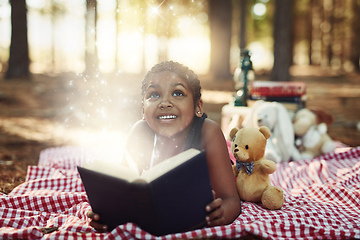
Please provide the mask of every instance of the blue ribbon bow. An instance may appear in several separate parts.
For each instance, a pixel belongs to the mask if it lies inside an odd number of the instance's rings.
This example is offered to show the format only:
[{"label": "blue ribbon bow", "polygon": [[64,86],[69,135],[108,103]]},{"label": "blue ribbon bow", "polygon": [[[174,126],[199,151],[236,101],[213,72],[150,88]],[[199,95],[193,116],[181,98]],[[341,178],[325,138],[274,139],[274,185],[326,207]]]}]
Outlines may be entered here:
[{"label": "blue ribbon bow", "polygon": [[253,172],[254,167],[254,163],[252,162],[246,163],[238,161],[236,161],[236,167],[238,170],[239,171],[241,170],[242,166],[245,166],[246,173],[249,175]]}]

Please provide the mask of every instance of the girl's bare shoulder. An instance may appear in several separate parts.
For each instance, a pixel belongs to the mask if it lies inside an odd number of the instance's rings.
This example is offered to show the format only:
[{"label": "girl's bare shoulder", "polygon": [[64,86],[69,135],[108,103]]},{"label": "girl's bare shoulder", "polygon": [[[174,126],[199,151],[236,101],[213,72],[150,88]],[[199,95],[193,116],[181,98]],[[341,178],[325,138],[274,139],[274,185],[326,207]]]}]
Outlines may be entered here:
[{"label": "girl's bare shoulder", "polygon": [[144,120],[140,120],[136,122],[135,123],[132,127],[130,132],[138,133],[139,132],[151,132],[151,130],[146,121]]},{"label": "girl's bare shoulder", "polygon": [[149,139],[153,139],[154,135],[153,131],[151,129],[148,125],[145,120],[139,120],[133,125],[129,133],[129,139],[135,140],[138,141],[148,141]]},{"label": "girl's bare shoulder", "polygon": [[203,125],[203,130],[205,130],[205,132],[211,131],[215,131],[217,132],[221,131],[221,129],[219,125],[215,121],[208,118],[206,118]]},{"label": "girl's bare shoulder", "polygon": [[214,121],[210,119],[206,118],[203,125],[202,132],[202,139],[206,141],[203,142],[213,141],[215,142],[218,141],[223,141],[224,137],[223,133],[219,125]]}]

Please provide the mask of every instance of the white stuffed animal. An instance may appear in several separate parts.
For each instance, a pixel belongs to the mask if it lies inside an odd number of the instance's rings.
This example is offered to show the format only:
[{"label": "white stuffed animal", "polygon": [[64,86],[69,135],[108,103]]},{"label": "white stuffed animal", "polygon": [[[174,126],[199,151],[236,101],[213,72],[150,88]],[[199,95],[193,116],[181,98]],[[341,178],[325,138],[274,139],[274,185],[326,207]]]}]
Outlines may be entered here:
[{"label": "white stuffed animal", "polygon": [[319,124],[310,126],[307,132],[300,138],[303,149],[301,152],[301,158],[304,159],[311,159],[322,154],[333,152],[335,149],[335,144],[332,140],[327,133],[327,126],[324,122]]},{"label": "white stuffed animal", "polygon": [[271,137],[267,141],[265,153],[265,157],[270,160],[272,160],[277,163],[282,162],[286,162],[290,160],[297,160],[301,159],[300,153],[295,146],[295,137],[293,125],[292,121],[287,110],[281,103],[275,102],[266,102],[262,100],[257,101],[251,106],[250,113],[247,114],[243,122],[243,127],[256,127],[267,126],[271,131]]},{"label": "white stuffed animal", "polygon": [[304,108],[296,112],[293,121],[293,125],[296,138],[295,143],[302,157],[303,158],[308,159],[319,156],[319,155],[335,151],[335,143],[330,137],[327,133],[328,127],[332,124],[334,120],[332,116],[320,109],[314,108]]}]

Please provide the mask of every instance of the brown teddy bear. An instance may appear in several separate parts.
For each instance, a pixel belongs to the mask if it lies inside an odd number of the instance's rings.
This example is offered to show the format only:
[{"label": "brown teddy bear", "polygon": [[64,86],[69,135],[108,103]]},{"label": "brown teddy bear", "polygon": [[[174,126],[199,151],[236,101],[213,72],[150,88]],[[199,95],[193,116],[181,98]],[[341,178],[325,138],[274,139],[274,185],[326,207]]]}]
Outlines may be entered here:
[{"label": "brown teddy bear", "polygon": [[254,202],[261,202],[265,208],[272,210],[280,209],[283,205],[284,201],[283,191],[282,189],[271,185],[269,175],[276,171],[276,163],[270,160],[268,160],[264,157],[267,140],[271,134],[270,129],[265,126],[258,128],[241,128],[243,129],[233,128],[230,132],[230,136],[232,140],[231,147],[232,152],[236,160],[236,165],[233,165],[234,176],[237,176],[236,183],[240,198],[245,201]]}]

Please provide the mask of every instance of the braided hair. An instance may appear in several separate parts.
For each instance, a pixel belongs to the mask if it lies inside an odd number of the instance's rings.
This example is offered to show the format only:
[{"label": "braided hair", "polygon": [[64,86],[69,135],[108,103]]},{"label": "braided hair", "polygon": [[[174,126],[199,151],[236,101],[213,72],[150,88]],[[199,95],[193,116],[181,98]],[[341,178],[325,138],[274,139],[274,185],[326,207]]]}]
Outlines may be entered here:
[{"label": "braided hair", "polygon": [[197,76],[192,70],[185,66],[177,62],[171,61],[165,61],[159,63],[152,67],[150,71],[146,74],[142,82],[142,97],[144,98],[145,94],[148,84],[153,77],[158,73],[165,71],[169,71],[174,73],[184,80],[192,91],[194,100],[194,104],[196,104],[201,97],[201,90],[200,81]]}]

